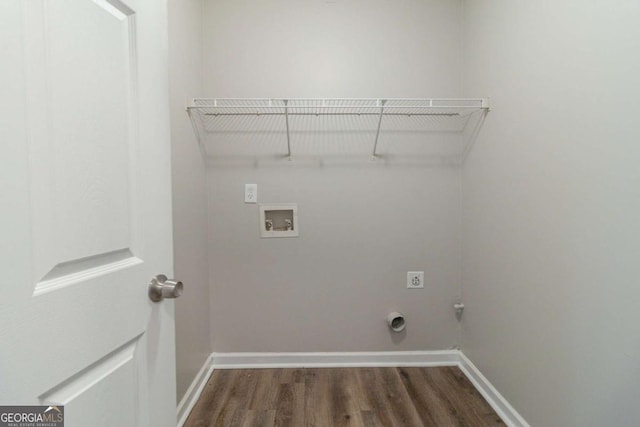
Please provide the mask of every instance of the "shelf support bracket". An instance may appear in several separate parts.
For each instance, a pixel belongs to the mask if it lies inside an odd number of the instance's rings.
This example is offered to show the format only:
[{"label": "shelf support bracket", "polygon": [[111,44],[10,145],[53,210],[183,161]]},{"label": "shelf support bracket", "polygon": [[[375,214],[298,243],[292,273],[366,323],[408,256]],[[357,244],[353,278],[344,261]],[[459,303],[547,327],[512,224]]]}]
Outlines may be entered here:
[{"label": "shelf support bracket", "polygon": [[386,102],[386,100],[381,100],[380,103],[381,104],[377,128],[375,139],[372,154],[372,160],[376,160],[376,154],[377,148],[380,132],[382,119],[384,111],[384,106]]},{"label": "shelf support bracket", "polygon": [[288,156],[288,160],[291,161],[292,159],[291,149],[290,142],[290,132],[289,125],[288,104],[288,100],[283,100],[285,107],[285,114],[286,130],[287,142]]},{"label": "shelf support bracket", "polygon": [[194,116],[196,114],[200,114],[199,110],[194,112],[192,108],[186,107],[186,110],[191,122],[194,129],[195,135],[201,155],[203,160],[207,159],[206,158],[206,150],[204,146],[203,139],[201,133],[202,132],[198,123]]}]

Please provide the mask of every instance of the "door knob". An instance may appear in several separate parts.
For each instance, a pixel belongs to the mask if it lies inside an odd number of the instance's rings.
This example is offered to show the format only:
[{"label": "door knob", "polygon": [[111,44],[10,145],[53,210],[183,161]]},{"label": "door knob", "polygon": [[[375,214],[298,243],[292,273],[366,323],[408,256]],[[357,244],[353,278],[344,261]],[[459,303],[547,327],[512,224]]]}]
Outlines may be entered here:
[{"label": "door knob", "polygon": [[160,274],[153,278],[149,284],[149,289],[148,293],[150,298],[153,302],[159,302],[166,298],[177,298],[182,294],[183,288],[183,283],[174,279],[169,279],[164,275]]}]

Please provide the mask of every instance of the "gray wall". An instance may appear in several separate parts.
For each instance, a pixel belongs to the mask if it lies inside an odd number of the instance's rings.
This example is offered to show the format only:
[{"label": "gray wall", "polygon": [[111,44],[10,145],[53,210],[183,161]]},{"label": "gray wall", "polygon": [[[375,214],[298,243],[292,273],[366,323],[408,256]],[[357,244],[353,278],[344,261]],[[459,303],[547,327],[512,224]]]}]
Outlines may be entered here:
[{"label": "gray wall", "polygon": [[[638,277],[640,248],[639,131],[634,119],[640,108],[639,9],[635,2],[517,2],[504,0],[464,2],[452,1],[381,1],[295,2],[208,1],[202,10],[206,26],[201,29],[199,1],[169,1],[174,179],[176,274],[191,286],[177,305],[178,383],[180,397],[210,351],[306,351],[440,349],[458,344],[458,326],[449,307],[459,294],[461,264],[465,308],[462,350],[533,426],[638,425],[640,410],[633,400],[637,390],[640,327]],[[208,191],[192,131],[181,108],[186,97],[379,97],[492,96],[493,107],[463,168],[463,207],[459,169],[438,164],[417,147],[382,146],[386,159],[372,164],[360,155],[360,142],[323,140],[323,144],[297,147],[303,153],[290,163],[275,158],[284,149],[278,137],[267,145],[219,146],[209,141]],[[258,183],[260,202],[298,202],[301,232],[298,239],[259,239],[257,206],[243,204],[243,184]],[[390,310],[403,310],[409,319],[407,334],[394,337],[386,331],[382,318]],[[409,292],[404,285],[406,270],[426,270],[427,289]],[[205,229],[207,197],[209,201],[208,259]],[[206,263],[210,266],[210,298],[207,283]],[[200,63],[201,34],[206,48]]]},{"label": "gray wall", "polygon": [[637,402],[640,373],[640,288],[637,281],[640,276],[640,129],[637,118],[640,107],[640,6],[638,2],[566,1],[513,2],[512,0],[465,2],[465,96],[492,96],[493,108],[464,167],[464,218],[463,295],[465,304],[462,349],[497,388],[533,426],[640,426],[640,407]]},{"label": "gray wall", "polygon": [[[373,163],[368,160],[373,138],[352,140],[324,135],[320,141],[291,145],[296,156],[293,162],[275,158],[287,151],[285,139],[264,141],[247,136],[246,144],[230,145],[221,140],[209,141],[209,258],[211,286],[212,338],[214,351],[356,351],[445,349],[459,344],[459,327],[451,307],[459,294],[461,244],[460,169],[437,163],[430,140],[396,147],[391,140],[380,148],[388,157]],[[444,0],[389,2],[382,0],[324,2],[223,0],[204,3],[205,93],[212,97],[418,97],[459,96],[461,84],[461,2]],[[299,210],[300,238],[260,239],[258,228],[258,206],[243,204],[244,183],[257,183],[259,203],[296,202]],[[406,333],[392,337],[383,320],[391,310],[404,311],[408,320]],[[424,269],[427,283],[424,290],[406,290],[406,272]]]},{"label": "gray wall", "polygon": [[171,108],[173,206],[174,248],[174,275],[185,283],[185,292],[176,302],[176,327],[177,397],[179,401],[211,352],[210,335],[209,285],[208,280],[206,229],[207,225],[206,180],[205,169],[189,119],[184,109],[188,98],[203,92],[201,0],[168,0],[169,31],[170,96]]}]

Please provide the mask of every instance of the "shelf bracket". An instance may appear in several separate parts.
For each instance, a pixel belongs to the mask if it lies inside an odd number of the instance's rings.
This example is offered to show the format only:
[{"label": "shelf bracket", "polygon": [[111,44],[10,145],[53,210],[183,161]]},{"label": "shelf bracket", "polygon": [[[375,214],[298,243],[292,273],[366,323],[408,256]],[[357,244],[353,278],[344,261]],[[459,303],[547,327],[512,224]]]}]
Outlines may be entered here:
[{"label": "shelf bracket", "polygon": [[372,154],[372,160],[376,160],[376,153],[380,132],[382,119],[384,111],[384,106],[386,102],[386,100],[380,100],[381,107],[380,108],[377,130],[374,143]]},{"label": "shelf bracket", "polygon": [[288,156],[288,160],[291,161],[292,159],[291,149],[290,142],[290,132],[289,125],[288,104],[288,100],[283,100],[285,107],[285,112],[286,130],[287,142]]},{"label": "shelf bracket", "polygon": [[186,110],[192,124],[192,126],[195,132],[195,135],[201,155],[203,159],[206,159],[206,151],[204,146],[202,137],[200,127],[197,121],[194,116],[196,114],[200,114],[199,110],[194,112],[192,108],[186,107]]}]

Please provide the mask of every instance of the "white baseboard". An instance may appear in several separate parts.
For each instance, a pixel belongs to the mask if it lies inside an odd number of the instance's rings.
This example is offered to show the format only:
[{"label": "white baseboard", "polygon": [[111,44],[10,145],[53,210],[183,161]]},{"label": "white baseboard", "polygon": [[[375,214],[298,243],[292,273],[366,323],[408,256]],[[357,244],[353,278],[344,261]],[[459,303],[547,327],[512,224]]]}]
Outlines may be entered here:
[{"label": "white baseboard", "polygon": [[460,350],[444,350],[442,351],[352,352],[296,353],[212,353],[201,369],[178,406],[178,427],[182,427],[197,401],[213,370],[218,369],[298,368],[359,367],[421,367],[458,366],[482,396],[509,427],[531,427],[522,417],[482,374]]},{"label": "white baseboard", "polygon": [[209,356],[199,371],[183,397],[177,407],[177,427],[182,427],[186,421],[193,408],[197,402],[206,384],[214,369],[214,367],[211,361],[212,356]]},{"label": "white baseboard", "polygon": [[510,427],[531,427],[524,419],[497,390],[468,358],[460,351],[459,357],[460,357],[459,367],[478,391],[505,423]]},{"label": "white baseboard", "polygon": [[215,369],[240,369],[263,368],[301,368],[305,367],[312,368],[339,367],[379,367],[388,366],[392,367],[403,366],[453,366],[459,364],[459,352],[455,349],[445,351],[420,351],[378,352],[336,352],[314,353],[213,353],[211,359]]}]

